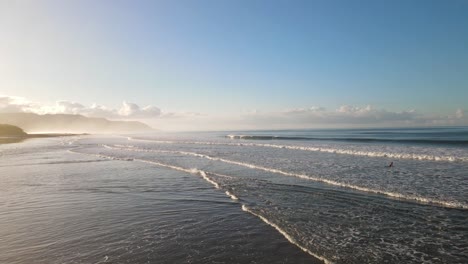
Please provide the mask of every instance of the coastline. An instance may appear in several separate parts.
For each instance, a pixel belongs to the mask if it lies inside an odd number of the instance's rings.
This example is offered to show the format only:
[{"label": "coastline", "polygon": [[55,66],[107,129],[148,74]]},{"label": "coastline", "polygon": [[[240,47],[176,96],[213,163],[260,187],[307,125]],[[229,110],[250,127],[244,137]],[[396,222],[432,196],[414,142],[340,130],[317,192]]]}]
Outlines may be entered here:
[{"label": "coastline", "polygon": [[[54,141],[46,141],[38,147],[29,148],[27,143],[11,149],[19,154],[9,153],[0,165],[1,180],[17,188],[7,188],[16,195],[5,194],[7,202],[17,199],[21,202],[4,209],[3,225],[31,226],[27,229],[21,229],[12,236],[7,236],[10,229],[0,229],[0,233],[8,240],[0,246],[2,253],[0,262],[13,263],[34,262],[35,258],[45,262],[56,259],[66,262],[80,261],[94,263],[107,261],[141,263],[151,262],[170,263],[199,262],[222,262],[226,259],[235,263],[324,263],[287,240],[282,234],[256,216],[242,210],[238,202],[230,200],[224,192],[210,186],[204,179],[190,173],[138,162],[90,157],[90,154],[70,152],[67,145],[57,148]],[[55,241],[57,232],[62,233],[61,242],[47,250],[28,251],[28,247],[20,248],[12,241],[19,241],[30,247],[40,247],[50,241]],[[52,179],[56,176],[70,180],[54,182],[61,191],[55,192],[50,189],[51,185],[43,182],[44,176]],[[21,210],[28,216],[18,219],[9,211]],[[22,204],[33,204],[38,206],[32,210],[23,210]],[[94,175],[91,190],[88,186],[89,175]],[[60,214],[43,213],[60,209]],[[75,239],[78,232],[82,234],[83,239]],[[34,240],[30,237],[41,237],[41,240]],[[108,238],[121,242],[116,244]],[[118,183],[109,180],[118,179]],[[28,184],[17,184],[24,181]],[[58,194],[60,202],[56,202]],[[57,225],[57,221],[64,224]]]},{"label": "coastline", "polygon": [[68,133],[45,133],[43,134],[29,134],[21,136],[0,136],[0,144],[20,143],[21,142],[28,139],[39,138],[46,138],[61,137],[76,136],[91,135],[87,133],[76,134]]},{"label": "coastline", "polygon": [[[99,236],[86,232],[91,245],[101,248],[95,251],[82,244],[73,244],[82,252],[87,252],[87,256],[79,255],[80,260],[95,262],[101,260],[102,256],[116,262],[130,260],[139,264],[150,259],[170,263],[209,259],[213,262],[228,259],[238,263],[268,260],[272,263],[366,263],[389,262],[419,263],[421,253],[428,259],[442,259],[448,262],[463,262],[465,257],[456,254],[463,244],[456,236],[465,225],[466,210],[450,210],[422,200],[432,198],[442,201],[446,192],[451,194],[449,202],[463,201],[462,192],[466,163],[418,159],[395,159],[397,167],[390,169],[381,166],[387,158],[315,151],[304,156],[303,148],[312,146],[307,142],[299,148],[277,148],[273,153],[266,144],[232,144],[229,140],[221,144],[216,135],[208,133],[203,139],[198,135],[192,139],[165,138],[160,135],[147,136],[140,141],[122,136],[99,136],[51,139],[47,137],[71,136],[84,134],[31,134],[25,138],[45,138],[0,148],[6,151],[2,159],[3,180],[25,189],[9,188],[32,203],[41,200],[41,192],[53,198],[32,213],[30,218],[35,220],[45,215],[45,224],[61,217],[72,217],[80,230],[95,230],[102,222],[106,228]],[[402,180],[415,183],[416,200],[411,201],[369,192],[371,186],[382,186],[382,192],[393,186],[399,187]],[[347,178],[366,177],[357,186],[364,189],[347,190],[328,181],[340,182],[340,173],[354,164],[361,164],[366,173],[348,171]],[[442,149],[436,145],[423,147],[428,154],[434,152],[452,156],[468,156],[464,149]],[[421,239],[447,247],[446,253],[424,247],[411,247]],[[284,177],[296,173],[295,165],[309,177],[327,175],[323,183],[317,183],[310,178]],[[443,172],[451,172],[452,180],[436,176],[422,183],[420,175],[431,177],[434,166]],[[63,201],[70,201],[62,215],[46,215],[44,211],[60,209],[63,203],[55,203],[57,195]],[[385,151],[407,154],[407,145],[387,145]],[[4,251],[10,253],[5,262],[18,259],[17,248],[5,246]],[[399,252],[386,241],[401,241],[401,247],[415,251]],[[54,236],[56,230],[51,227],[51,232],[35,229],[37,236]],[[107,243],[110,236],[126,247],[109,247]],[[320,169],[328,166],[330,158],[339,165],[338,170]],[[55,257],[61,257],[70,244],[54,250]],[[77,218],[88,203],[92,205],[85,218]],[[31,257],[51,257],[50,252],[38,252]],[[369,151],[370,145],[355,146],[355,151]],[[103,214],[95,217],[94,204],[99,204]],[[446,224],[446,235],[437,232],[440,223]],[[63,228],[73,235],[75,226],[67,226]],[[441,220],[427,221],[433,215],[441,215]],[[210,148],[192,146],[201,141]],[[297,146],[297,142],[284,142],[285,146]],[[398,193],[404,195],[409,191],[401,187]],[[31,230],[18,236],[31,237]],[[194,247],[194,241],[202,241],[203,245]],[[168,254],[168,249],[176,250],[179,254]],[[128,223],[129,228],[120,229],[122,223]],[[255,153],[256,162],[246,153]],[[405,173],[405,178],[397,178],[401,171]],[[437,192],[430,193],[423,190],[434,190],[437,185]],[[452,194],[456,188],[460,188],[459,194]],[[383,233],[378,237],[371,235],[376,232]],[[53,185],[43,183],[49,178]],[[69,254],[71,263],[76,257]],[[404,225],[412,221],[415,225]],[[129,233],[140,235],[132,237]]]}]

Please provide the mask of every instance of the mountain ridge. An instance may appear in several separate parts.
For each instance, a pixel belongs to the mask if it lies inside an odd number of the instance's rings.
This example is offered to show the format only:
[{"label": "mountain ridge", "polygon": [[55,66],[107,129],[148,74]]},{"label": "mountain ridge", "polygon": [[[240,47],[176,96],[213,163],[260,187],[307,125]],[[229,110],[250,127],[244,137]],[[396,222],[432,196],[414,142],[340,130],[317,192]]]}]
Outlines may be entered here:
[{"label": "mountain ridge", "polygon": [[86,117],[82,115],[64,114],[49,114],[41,115],[33,113],[0,113],[0,124],[8,124],[22,128],[27,133],[49,132],[60,133],[128,133],[149,132],[155,130],[143,123],[138,121],[114,121],[103,118]]}]

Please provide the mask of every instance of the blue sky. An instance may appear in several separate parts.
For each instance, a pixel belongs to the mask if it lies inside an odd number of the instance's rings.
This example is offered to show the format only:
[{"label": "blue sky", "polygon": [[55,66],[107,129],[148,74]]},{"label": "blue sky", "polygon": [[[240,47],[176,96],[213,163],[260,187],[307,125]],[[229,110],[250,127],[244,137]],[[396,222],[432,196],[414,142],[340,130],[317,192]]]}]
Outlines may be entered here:
[{"label": "blue sky", "polygon": [[0,46],[0,94],[20,97],[45,109],[56,107],[56,101],[74,102],[89,108],[93,103],[117,111],[124,100],[141,106],[152,105],[166,114],[164,123],[172,116],[203,116],[208,123],[209,116],[227,120],[233,116],[239,124],[242,115],[256,111],[268,116],[284,112],[322,107],[333,114],[344,105],[365,109],[369,105],[374,109],[391,113],[399,113],[415,110],[422,116],[438,119],[468,110],[468,2],[463,0],[439,1],[220,1],[88,1],[20,1],[0,2],[0,31],[3,37]]}]

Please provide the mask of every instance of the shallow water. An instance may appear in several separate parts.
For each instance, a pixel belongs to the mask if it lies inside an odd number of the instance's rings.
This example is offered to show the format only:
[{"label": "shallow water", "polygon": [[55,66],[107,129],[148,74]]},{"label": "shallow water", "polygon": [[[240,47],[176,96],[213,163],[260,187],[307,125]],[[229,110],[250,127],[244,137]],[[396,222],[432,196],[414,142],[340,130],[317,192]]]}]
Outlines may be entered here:
[{"label": "shallow water", "polygon": [[[141,135],[126,137],[82,137],[55,139],[33,139],[20,144],[2,145],[0,171],[2,184],[0,188],[1,207],[0,220],[0,262],[23,263],[33,260],[43,263],[68,263],[91,262],[134,263],[214,262],[235,263],[309,263],[317,260],[338,263],[468,263],[468,151],[465,145],[435,143],[407,142],[354,142],[290,139],[240,139],[219,133]],[[370,137],[377,133],[380,138],[384,131],[357,131]],[[423,132],[426,141],[441,131]],[[270,137],[273,133],[294,135],[292,131],[282,132],[261,132]],[[384,167],[393,160],[394,168]],[[308,134],[300,130],[300,138]]]},{"label": "shallow water", "polygon": [[288,242],[283,236],[254,216],[243,212],[240,204],[232,200],[222,192],[214,189],[201,178],[192,174],[135,162],[119,161],[72,153],[56,139],[39,140],[35,139],[8,149],[3,148],[0,169],[1,180],[0,191],[0,263],[251,263],[264,261],[282,263],[309,263],[314,259]]}]

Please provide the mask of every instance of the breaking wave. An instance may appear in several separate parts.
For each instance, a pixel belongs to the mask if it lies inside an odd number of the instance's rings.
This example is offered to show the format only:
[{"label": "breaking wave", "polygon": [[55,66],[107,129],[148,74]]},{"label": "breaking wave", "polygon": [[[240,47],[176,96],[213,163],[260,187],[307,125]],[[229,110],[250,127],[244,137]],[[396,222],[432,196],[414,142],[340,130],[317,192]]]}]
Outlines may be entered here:
[{"label": "breaking wave", "polygon": [[261,215],[254,212],[249,208],[245,205],[242,205],[242,210],[251,214],[261,219],[262,221],[276,229],[279,233],[285,237],[291,244],[293,244],[305,252],[314,257],[321,260],[325,263],[328,264],[332,264],[332,262],[328,260],[323,257],[316,254],[312,252],[306,248],[302,246],[292,237],[277,225],[273,223],[266,218]]},{"label": "breaking wave", "polygon": [[182,144],[205,145],[215,145],[240,146],[263,147],[285,149],[327,153],[349,155],[359,156],[378,157],[398,159],[425,160],[433,161],[458,162],[468,162],[468,156],[460,156],[440,155],[432,154],[410,153],[375,151],[351,149],[324,147],[297,146],[287,145],[268,144],[252,143],[233,143],[213,142],[191,141],[165,141],[159,140],[137,139],[129,137],[128,140],[137,141],[151,142],[159,144]]},{"label": "breaking wave", "polygon": [[230,134],[225,137],[230,139],[253,140],[298,140],[303,141],[307,140],[314,141],[335,141],[358,142],[382,142],[405,143],[427,144],[446,145],[468,145],[468,140],[454,140],[432,139],[412,139],[396,138],[392,139],[386,138],[346,137],[312,137],[290,136],[281,136],[259,135],[236,135]]},{"label": "breaking wave", "polygon": [[226,191],[225,194],[231,198],[233,200],[238,200],[239,198],[230,192],[228,191]]},{"label": "breaking wave", "polygon": [[[103,145],[105,147],[111,149],[132,151],[141,152],[168,153],[193,156],[196,157],[203,158],[214,161],[218,161],[226,163],[264,171],[272,173],[304,179],[323,183],[334,186],[351,189],[359,191],[381,195],[396,199],[416,202],[429,205],[449,208],[468,209],[468,204],[463,202],[444,201],[436,199],[423,197],[415,195],[404,194],[382,190],[374,189],[327,179],[315,176],[295,173],[279,170],[280,169],[269,168],[257,165],[236,161],[226,159],[193,152],[145,149],[134,147],[122,147]],[[166,167],[173,168],[179,168],[171,165],[165,165]],[[156,162],[155,162],[155,164],[161,164]]]},{"label": "breaking wave", "polygon": [[[231,176],[214,173],[208,173],[204,171],[195,168],[189,169],[184,168],[163,163],[141,159],[124,158],[120,158],[112,156],[100,154],[95,154],[85,153],[79,152],[75,150],[68,150],[69,152],[97,156],[103,158],[114,160],[131,161],[135,161],[154,165],[171,169],[192,174],[199,175],[208,182],[212,184],[216,189],[220,189],[220,185],[207,175],[211,174],[222,177],[231,177]],[[322,261],[327,264],[333,264],[328,260],[312,252],[308,249],[302,246],[292,237],[283,230],[278,226],[270,221],[266,218],[259,214],[255,213],[250,209],[246,205],[242,204],[242,210],[251,214],[259,218],[264,222],[274,228],[282,235],[291,243],[310,255]],[[225,194],[235,201],[239,201],[239,198],[230,192],[225,190]],[[112,148],[111,146],[103,145],[108,148]]]}]

